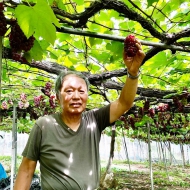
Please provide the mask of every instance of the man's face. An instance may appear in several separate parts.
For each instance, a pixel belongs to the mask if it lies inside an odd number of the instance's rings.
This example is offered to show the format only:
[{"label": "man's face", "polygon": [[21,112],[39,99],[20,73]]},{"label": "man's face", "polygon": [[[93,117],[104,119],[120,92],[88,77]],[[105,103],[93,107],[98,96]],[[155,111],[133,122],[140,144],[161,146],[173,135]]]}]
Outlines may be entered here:
[{"label": "man's face", "polygon": [[59,102],[64,112],[76,114],[80,114],[81,113],[85,110],[88,97],[88,92],[86,82],[81,78],[75,75],[71,74],[65,77],[60,92]]}]

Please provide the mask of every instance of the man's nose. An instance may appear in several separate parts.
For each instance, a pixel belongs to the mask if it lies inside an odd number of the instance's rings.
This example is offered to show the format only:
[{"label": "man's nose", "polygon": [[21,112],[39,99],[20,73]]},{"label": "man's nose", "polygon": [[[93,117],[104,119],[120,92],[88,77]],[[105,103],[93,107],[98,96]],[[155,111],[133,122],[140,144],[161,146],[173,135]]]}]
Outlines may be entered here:
[{"label": "man's nose", "polygon": [[74,91],[73,98],[79,98],[80,96],[79,92],[78,91]]}]

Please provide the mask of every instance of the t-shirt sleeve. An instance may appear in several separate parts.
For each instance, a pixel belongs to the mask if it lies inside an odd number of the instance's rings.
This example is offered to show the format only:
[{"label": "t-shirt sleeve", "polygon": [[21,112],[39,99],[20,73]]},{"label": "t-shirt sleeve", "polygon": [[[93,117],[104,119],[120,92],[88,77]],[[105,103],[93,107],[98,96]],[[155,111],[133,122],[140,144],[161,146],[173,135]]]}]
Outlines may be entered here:
[{"label": "t-shirt sleeve", "polygon": [[94,109],[94,113],[98,126],[100,131],[103,131],[107,126],[111,126],[113,124],[110,124],[110,104],[107,105],[99,109],[95,110]]},{"label": "t-shirt sleeve", "polygon": [[27,158],[32,160],[35,161],[39,160],[40,147],[42,134],[41,132],[42,132],[40,128],[37,124],[35,124],[30,133],[27,143],[23,152],[22,151],[22,156],[27,157]]}]

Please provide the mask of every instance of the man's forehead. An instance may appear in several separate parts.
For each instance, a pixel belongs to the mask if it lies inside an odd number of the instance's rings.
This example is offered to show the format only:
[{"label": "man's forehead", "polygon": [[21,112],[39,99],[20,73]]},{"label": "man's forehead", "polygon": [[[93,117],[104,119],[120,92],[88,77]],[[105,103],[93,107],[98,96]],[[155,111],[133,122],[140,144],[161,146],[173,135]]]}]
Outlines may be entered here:
[{"label": "man's forehead", "polygon": [[86,87],[86,83],[85,80],[78,76],[74,74],[70,74],[65,77],[64,78],[62,84],[62,86],[66,85],[70,86],[75,85],[80,86],[85,85]]},{"label": "man's forehead", "polygon": [[72,79],[80,80],[85,82],[85,80],[79,76],[78,76],[74,74],[70,74],[66,76],[65,76],[63,80],[63,82],[67,80],[74,80]]}]

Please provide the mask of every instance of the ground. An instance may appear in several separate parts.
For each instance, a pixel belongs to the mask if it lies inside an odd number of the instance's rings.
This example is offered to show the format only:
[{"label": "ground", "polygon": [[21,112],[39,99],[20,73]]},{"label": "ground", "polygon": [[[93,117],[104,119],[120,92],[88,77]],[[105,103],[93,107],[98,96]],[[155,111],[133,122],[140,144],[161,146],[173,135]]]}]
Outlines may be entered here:
[{"label": "ground", "polygon": [[[112,163],[112,167],[111,172],[113,172],[114,176],[117,181],[117,185],[114,187],[109,189],[126,190],[150,190],[151,188],[150,171],[149,167],[149,163],[130,163],[130,165],[126,163],[122,162],[118,162],[113,164]],[[158,190],[190,190],[190,167],[189,165],[184,167],[180,165],[176,166],[172,166],[166,165],[162,163],[154,163],[152,167],[153,174],[152,179],[153,177],[153,188],[151,189]]]}]

